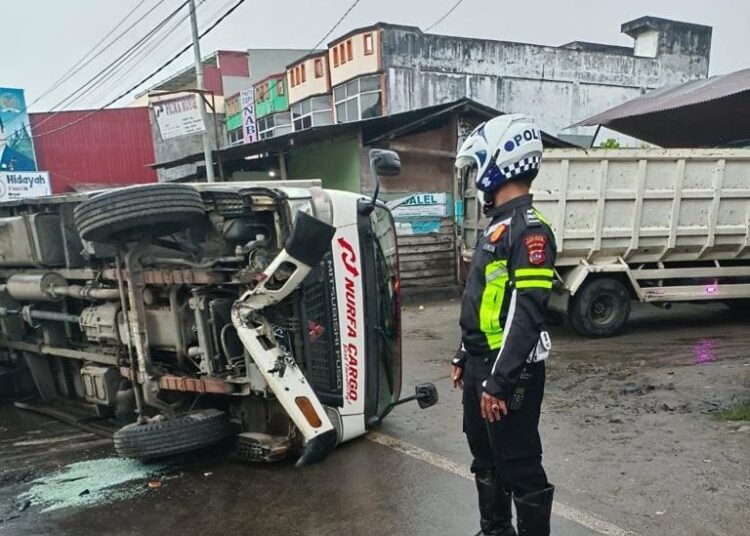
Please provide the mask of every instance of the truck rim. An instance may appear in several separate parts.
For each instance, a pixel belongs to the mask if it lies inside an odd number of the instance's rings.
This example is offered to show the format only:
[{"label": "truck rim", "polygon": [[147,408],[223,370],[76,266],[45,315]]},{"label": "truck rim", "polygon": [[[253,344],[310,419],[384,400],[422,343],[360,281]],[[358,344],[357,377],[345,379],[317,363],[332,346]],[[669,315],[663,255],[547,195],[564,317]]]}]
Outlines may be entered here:
[{"label": "truck rim", "polygon": [[598,325],[605,325],[611,322],[614,318],[616,314],[616,301],[614,297],[610,295],[599,295],[591,303],[589,310],[589,316],[594,323]]}]

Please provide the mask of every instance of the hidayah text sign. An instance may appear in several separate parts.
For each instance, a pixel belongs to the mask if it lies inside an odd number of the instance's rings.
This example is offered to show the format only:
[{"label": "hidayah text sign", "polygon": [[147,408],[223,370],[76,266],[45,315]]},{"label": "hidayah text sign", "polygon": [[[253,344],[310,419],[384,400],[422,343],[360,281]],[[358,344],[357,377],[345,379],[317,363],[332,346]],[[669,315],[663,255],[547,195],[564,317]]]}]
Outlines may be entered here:
[{"label": "hidayah text sign", "polygon": [[50,181],[48,172],[0,172],[0,201],[7,201],[24,198],[44,196],[51,195]]}]

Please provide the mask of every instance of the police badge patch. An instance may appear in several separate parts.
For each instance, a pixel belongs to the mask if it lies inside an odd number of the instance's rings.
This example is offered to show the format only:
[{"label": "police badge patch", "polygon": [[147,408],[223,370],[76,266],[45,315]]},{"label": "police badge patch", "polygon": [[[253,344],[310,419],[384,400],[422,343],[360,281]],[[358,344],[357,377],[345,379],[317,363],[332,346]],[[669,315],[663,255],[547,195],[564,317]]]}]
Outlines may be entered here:
[{"label": "police badge patch", "polygon": [[532,234],[525,237],[523,241],[527,251],[529,263],[533,265],[542,265],[546,260],[545,248],[547,241],[547,236],[543,234]]}]

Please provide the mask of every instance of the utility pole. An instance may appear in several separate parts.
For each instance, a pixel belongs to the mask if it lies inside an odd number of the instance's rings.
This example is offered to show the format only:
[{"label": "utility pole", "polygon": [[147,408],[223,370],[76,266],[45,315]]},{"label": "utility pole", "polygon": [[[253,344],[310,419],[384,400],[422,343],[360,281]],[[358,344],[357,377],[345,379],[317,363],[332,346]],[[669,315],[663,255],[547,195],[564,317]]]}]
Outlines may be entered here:
[{"label": "utility pole", "polygon": [[[195,0],[190,0],[189,4],[194,56],[196,79],[196,85],[198,90],[205,90],[204,83],[197,20]],[[206,167],[207,182],[215,182],[213,166],[211,144],[208,126],[208,115],[206,109],[204,96],[201,92],[200,97],[200,104],[199,108],[204,126],[204,131],[202,135],[204,156]]]}]

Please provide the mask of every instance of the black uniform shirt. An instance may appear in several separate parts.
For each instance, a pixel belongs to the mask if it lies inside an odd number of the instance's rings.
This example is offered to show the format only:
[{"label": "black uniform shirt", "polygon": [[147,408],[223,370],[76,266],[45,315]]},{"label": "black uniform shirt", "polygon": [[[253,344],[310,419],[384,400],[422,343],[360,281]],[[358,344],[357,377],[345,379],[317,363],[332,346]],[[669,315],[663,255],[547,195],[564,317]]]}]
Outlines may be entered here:
[{"label": "black uniform shirt", "polygon": [[553,281],[556,246],[554,236],[549,225],[541,214],[532,207],[532,195],[524,195],[494,208],[488,214],[491,220],[476,246],[463,295],[460,323],[462,330],[462,348],[469,358],[486,359],[489,355],[493,361],[492,372],[483,387],[487,393],[507,401],[525,363],[542,360],[547,357],[550,345],[544,322],[544,315]]}]

